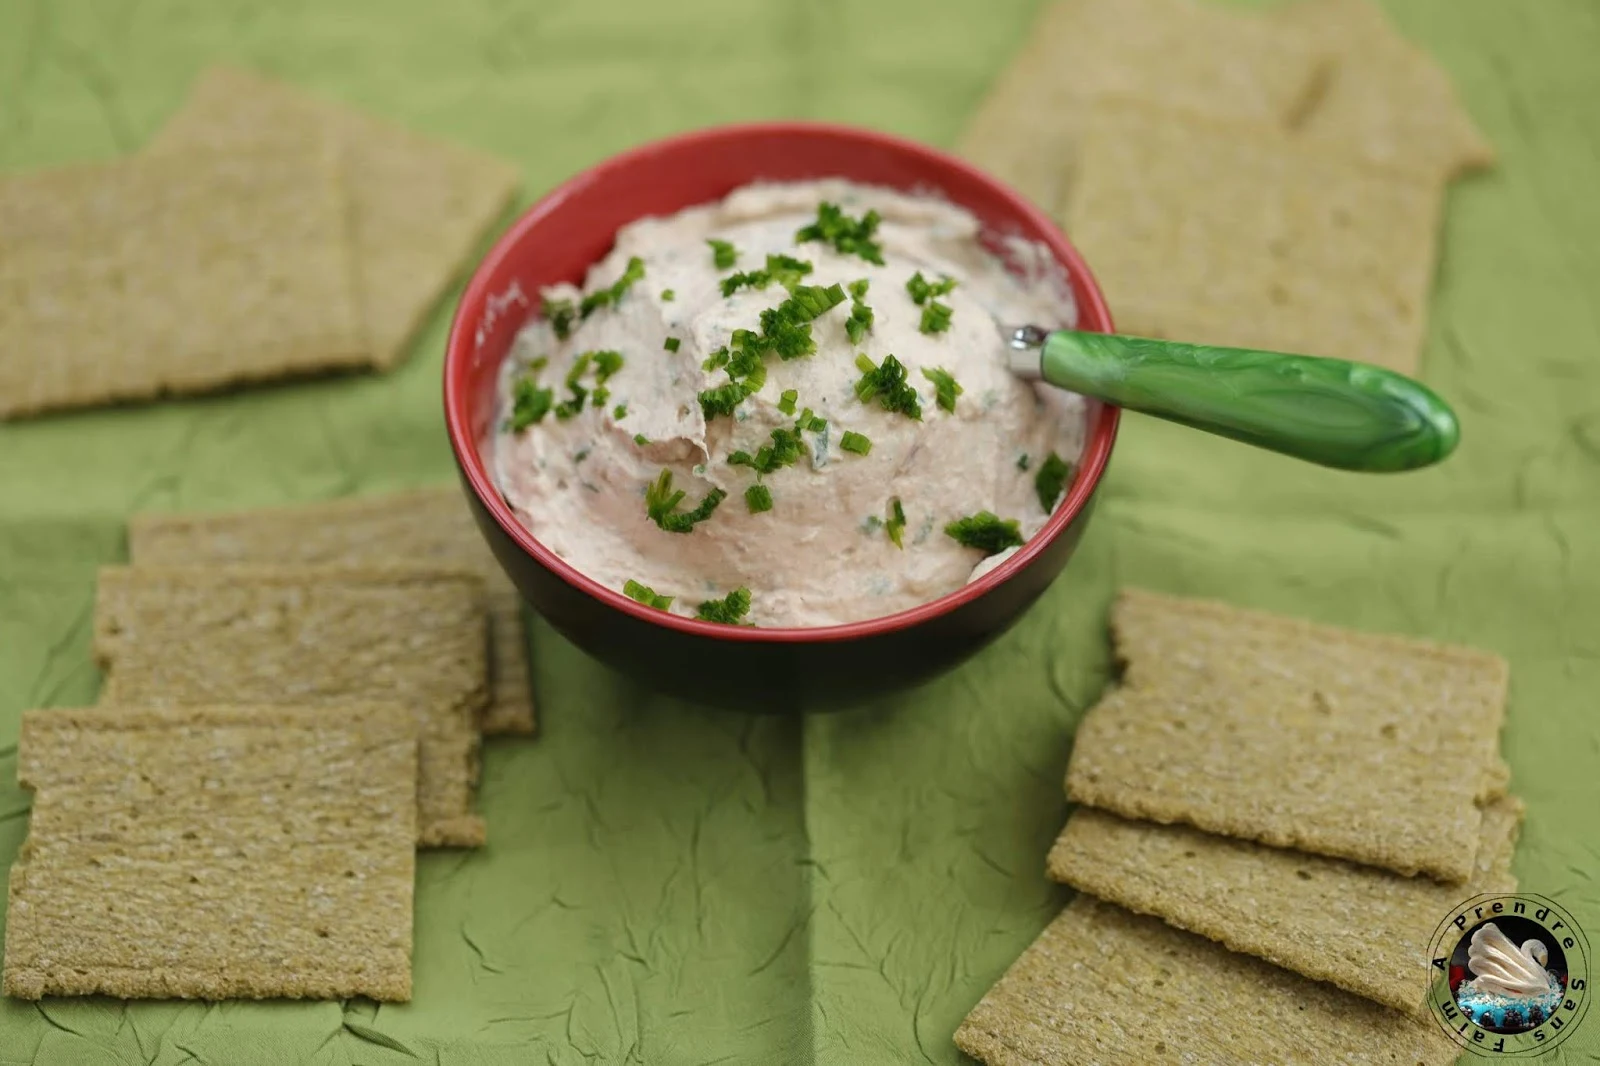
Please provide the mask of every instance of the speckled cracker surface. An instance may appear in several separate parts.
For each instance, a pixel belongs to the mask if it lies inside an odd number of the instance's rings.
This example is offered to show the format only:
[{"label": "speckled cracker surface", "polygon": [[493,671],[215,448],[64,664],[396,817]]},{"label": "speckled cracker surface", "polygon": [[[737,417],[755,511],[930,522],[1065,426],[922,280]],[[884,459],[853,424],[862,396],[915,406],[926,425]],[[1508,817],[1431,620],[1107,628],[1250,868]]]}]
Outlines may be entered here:
[{"label": "speckled cracker surface", "polygon": [[1299,0],[1273,12],[1274,17],[1313,36],[1337,55],[1323,92],[1296,127],[1307,138],[1373,162],[1421,175],[1450,176],[1492,165],[1495,152],[1463,106],[1447,73],[1433,58],[1403,36],[1384,12],[1369,0]]},{"label": "speckled cracker surface", "polygon": [[1263,349],[1355,360],[1414,374],[1425,337],[1444,187],[1437,175],[1406,176],[1244,124],[1197,121],[1126,103],[1096,108],[1085,122],[1081,160],[1063,209],[1069,234],[1091,264],[1123,333],[1216,345]]},{"label": "speckled cracker surface", "polygon": [[965,1019],[954,1036],[957,1047],[990,1066],[1149,1066],[1167,1063],[1328,1063],[1432,1066],[1454,1062],[1459,1050],[1435,1024],[1402,1014],[1225,948],[1205,939],[1081,894],[1052,922]]},{"label": "speckled cracker surface", "polygon": [[200,76],[183,107],[154,138],[152,152],[181,151],[199,146],[248,146],[259,128],[303,127],[328,130],[340,143],[348,160],[352,231],[358,263],[360,301],[376,364],[383,368],[399,362],[425,318],[467,266],[477,244],[512,202],[520,179],[516,167],[496,157],[413,132],[345,105],[323,100],[238,68],[214,67]]},{"label": "speckled cracker surface", "polygon": [[1206,115],[1285,127],[1310,100],[1323,73],[1324,52],[1300,29],[1194,0],[1057,0],[1043,8],[1019,53],[999,76],[969,122],[957,151],[1020,190],[1047,212],[1056,210],[1078,155],[1076,141],[1082,121],[1109,97],[1130,97],[1187,115]]},{"label": "speckled cracker surface", "polygon": [[1214,835],[1185,826],[1132,821],[1085,807],[1074,813],[1050,852],[1047,867],[1052,878],[1139,913],[1154,915],[1173,925],[1388,1006],[1421,1016],[1434,973],[1428,963],[1428,942],[1442,917],[1463,900],[1478,894],[1516,891],[1510,866],[1523,805],[1505,797],[1486,808],[1472,877],[1463,885],[1444,885],[1426,878],[1408,878],[1376,868]]},{"label": "speckled cracker surface", "polygon": [[477,846],[484,842],[484,824],[471,808],[478,767],[477,716],[486,699],[486,639],[481,579],[466,573],[416,567],[133,567],[101,569],[95,608],[95,652],[108,670],[101,698],[106,704],[315,703],[333,704],[377,700],[399,702],[411,708],[419,725],[418,842],[424,845]]},{"label": "speckled cracker surface", "polygon": [[350,706],[333,715],[322,708],[280,706],[110,707],[32,711],[22,717],[18,778],[35,792],[29,837],[11,872],[4,961],[4,992],[15,997],[104,994],[124,998],[370,998],[399,1002],[410,998],[417,749],[416,726],[404,707]]},{"label": "speckled cracker surface", "polygon": [[1116,656],[1127,664],[1122,683],[1086,714],[1077,734],[1065,782],[1070,799],[1131,818],[1190,824],[1215,833],[1308,851],[1458,883],[1471,876],[1483,817],[1476,801],[1484,792],[1486,769],[1496,761],[1508,679],[1506,662],[1493,653],[1399,637],[1362,633],[1215,603],[1124,589],[1111,610]]},{"label": "speckled cracker surface", "polygon": [[0,417],[215,389],[225,385],[366,364],[368,348],[359,314],[335,142],[315,130],[253,150],[196,148],[166,155],[6,176],[0,179]]},{"label": "speckled cracker surface", "polygon": [[479,723],[486,734],[528,734],[536,728],[527,664],[527,640],[520,596],[486,547],[459,488],[450,485],[377,496],[349,498],[322,503],[237,512],[181,515],[138,514],[129,521],[129,551],[133,564],[190,565],[272,563],[353,565],[386,558],[409,563],[425,562],[470,569],[481,574],[486,585],[490,634],[490,699]]}]

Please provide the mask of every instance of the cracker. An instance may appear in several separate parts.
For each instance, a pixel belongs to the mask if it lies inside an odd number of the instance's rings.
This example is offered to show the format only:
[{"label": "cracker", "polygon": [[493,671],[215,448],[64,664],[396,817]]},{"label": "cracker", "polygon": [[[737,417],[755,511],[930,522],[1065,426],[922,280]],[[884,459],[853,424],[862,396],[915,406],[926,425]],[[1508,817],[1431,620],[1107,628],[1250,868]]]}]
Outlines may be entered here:
[{"label": "cracker", "polygon": [[337,146],[327,135],[312,130],[251,150],[191,149],[166,155],[0,177],[0,417],[210,390],[233,384],[362,365],[368,361],[345,225]]},{"label": "cracker", "polygon": [[1020,957],[961,1024],[954,1037],[957,1047],[990,1066],[1093,1064],[1097,1066],[1151,1066],[1156,1063],[1240,1063],[1449,1064],[1460,1051],[1437,1025],[1407,1016],[1189,934],[1080,894]]},{"label": "cracker", "polygon": [[476,576],[444,569],[372,565],[361,567],[109,567],[101,569],[95,615],[95,651],[108,672],[101,699],[106,704],[317,703],[392,701],[411,707],[419,725],[418,842],[425,846],[479,846],[485,829],[471,808],[479,748],[475,719],[487,696],[483,586]]},{"label": "cracker", "polygon": [[1272,13],[1281,23],[1312,35],[1337,56],[1323,93],[1298,124],[1298,131],[1309,139],[1372,162],[1428,177],[1449,177],[1493,165],[1495,151],[1463,107],[1447,73],[1430,56],[1402,35],[1385,13],[1369,0],[1299,0]]},{"label": "cracker", "polygon": [[1057,208],[1074,160],[1076,136],[1081,120],[1107,97],[1131,97],[1187,115],[1213,116],[1285,127],[1302,111],[1316,91],[1326,59],[1315,40],[1296,28],[1190,0],[1058,0],[1043,9],[1016,58],[997,79],[964,131],[957,150],[1017,188],[1047,211]]},{"label": "cracker", "polygon": [[1485,810],[1473,875],[1465,886],[1442,885],[1424,878],[1405,878],[1380,869],[1222,837],[1184,826],[1132,821],[1084,807],[1071,817],[1050,853],[1046,869],[1054,879],[1141,914],[1155,915],[1172,925],[1393,1008],[1422,1016],[1434,973],[1428,963],[1428,943],[1442,917],[1465,898],[1482,893],[1515,892],[1516,880],[1509,869],[1522,810],[1521,802],[1504,797]]},{"label": "cracker", "polygon": [[1508,679],[1506,661],[1491,653],[1408,638],[1362,633],[1220,604],[1125,589],[1111,610],[1117,657],[1128,664],[1121,685],[1087,713],[1078,732],[1066,779],[1070,799],[1131,818],[1184,823],[1218,833],[1460,883],[1471,876],[1482,820],[1476,801],[1496,755]]},{"label": "cracker", "polygon": [[386,557],[399,561],[437,563],[480,573],[487,588],[491,698],[479,724],[485,734],[530,734],[536,729],[526,657],[527,639],[520,596],[483,541],[458,487],[439,486],[377,496],[347,498],[323,503],[235,512],[185,515],[141,514],[129,519],[129,549],[132,563],[166,565],[262,563],[354,565]]},{"label": "cracker", "polygon": [[104,994],[117,997],[375,999],[400,1002],[410,998],[417,730],[405,708],[389,705],[328,709],[299,706],[110,707],[26,712],[21,723],[19,778],[35,792],[29,838],[11,871],[3,991],[14,997]]},{"label": "cracker", "polygon": [[1066,225],[1106,294],[1121,332],[1199,343],[1342,358],[1415,373],[1425,336],[1443,194],[1443,183],[1363,165],[1272,132],[1238,124],[1182,120],[1131,103],[1101,107],[1086,123],[1082,164],[1065,204]]},{"label": "cracker", "polygon": [[197,146],[247,147],[262,127],[296,126],[328,130],[341,143],[349,163],[352,231],[358,263],[360,299],[376,365],[387,368],[399,362],[436,305],[462,273],[479,242],[514,200],[520,179],[517,168],[495,157],[416,133],[353,108],[306,94],[243,69],[214,66],[200,76],[180,111],[155,135],[151,152],[181,151]]}]

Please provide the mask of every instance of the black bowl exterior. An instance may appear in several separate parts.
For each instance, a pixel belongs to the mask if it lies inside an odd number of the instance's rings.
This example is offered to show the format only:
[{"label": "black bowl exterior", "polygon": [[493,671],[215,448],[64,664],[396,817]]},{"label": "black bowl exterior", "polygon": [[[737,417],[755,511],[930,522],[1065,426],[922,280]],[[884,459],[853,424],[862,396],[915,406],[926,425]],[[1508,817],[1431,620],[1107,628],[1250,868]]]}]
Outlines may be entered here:
[{"label": "black bowl exterior", "polygon": [[506,534],[464,479],[463,490],[493,554],[526,601],[570,642],[648,689],[718,707],[751,712],[782,713],[832,710],[922,682],[949,670],[1008,629],[1058,576],[1075,550],[1094,508],[1093,494],[1063,531],[1024,569],[977,598],[941,615],[870,636],[828,641],[728,641],[654,625],[610,607],[572,585],[525,552]]}]

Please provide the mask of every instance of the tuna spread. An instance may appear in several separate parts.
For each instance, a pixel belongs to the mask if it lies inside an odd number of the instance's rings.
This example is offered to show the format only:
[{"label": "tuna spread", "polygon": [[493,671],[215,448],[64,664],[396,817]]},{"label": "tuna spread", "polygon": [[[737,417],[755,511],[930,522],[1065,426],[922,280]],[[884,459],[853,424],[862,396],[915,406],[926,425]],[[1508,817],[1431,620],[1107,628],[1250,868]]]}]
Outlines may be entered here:
[{"label": "tuna spread", "polygon": [[943,200],[832,180],[744,186],[720,202],[634,222],[619,231],[613,251],[590,269],[584,288],[557,286],[543,292],[543,315],[520,331],[502,372],[492,464],[497,483],[519,519],[537,539],[590,578],[671,613],[760,626],[817,627],[889,615],[951,592],[994,566],[1042,527],[1069,480],[1083,433],[1081,398],[1013,378],[1005,361],[1008,325],[1071,326],[1076,316],[1066,279],[1044,249],[1017,241],[999,259],[980,243],[976,218]]}]

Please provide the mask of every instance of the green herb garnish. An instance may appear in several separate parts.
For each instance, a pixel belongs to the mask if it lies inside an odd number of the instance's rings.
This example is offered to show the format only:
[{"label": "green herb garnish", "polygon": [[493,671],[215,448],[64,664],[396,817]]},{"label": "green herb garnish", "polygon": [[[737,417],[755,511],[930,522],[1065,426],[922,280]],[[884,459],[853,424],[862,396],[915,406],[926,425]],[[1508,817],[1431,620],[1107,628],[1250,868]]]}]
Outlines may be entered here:
[{"label": "green herb garnish", "polygon": [[628,412],[628,407],[624,404],[619,404],[613,410],[612,415],[614,421],[619,421],[625,418]]},{"label": "green herb garnish", "polygon": [[729,349],[725,346],[715,350],[702,364],[702,369],[709,372],[727,365],[729,361]]},{"label": "green herb garnish", "polygon": [[647,606],[665,611],[669,608],[675,597],[659,595],[652,588],[629,578],[624,584],[623,591],[626,596]]},{"label": "green herb garnish", "polygon": [[719,415],[731,415],[747,395],[744,385],[736,381],[731,381],[720,386],[698,392],[698,399],[701,406],[704,418],[708,420]]},{"label": "green herb garnish", "polygon": [[671,352],[677,352],[680,348],[681,342],[680,338],[668,336],[664,341],[663,346],[664,350]]},{"label": "green herb garnish", "polygon": [[651,443],[650,439],[641,433],[636,433],[633,438],[635,444],[642,447]]},{"label": "green herb garnish", "polygon": [[610,392],[608,388],[604,386],[599,386],[593,391],[592,404],[595,408],[599,408],[603,407],[610,397]]},{"label": "green herb garnish", "polygon": [[727,495],[721,488],[714,488],[690,511],[678,513],[677,508],[686,495],[685,491],[672,489],[673,476],[670,470],[663,469],[657,479],[646,490],[647,514],[662,530],[677,533],[689,533],[696,524],[707,519]]},{"label": "green herb garnish", "polygon": [[864,456],[870,453],[872,446],[871,441],[864,435],[851,431],[845,431],[839,440],[839,447],[844,451]]},{"label": "green herb garnish", "polygon": [[1028,454],[1024,453],[1019,456],[1016,462],[1016,466],[1019,471],[1026,472],[1029,468],[1031,459]]},{"label": "green herb garnish", "polygon": [[885,530],[890,540],[899,548],[903,550],[902,535],[906,522],[906,518],[901,501],[898,497],[894,497],[889,500],[885,525]]},{"label": "green herb garnish", "polygon": [[854,219],[844,213],[838,205],[824,202],[819,204],[816,221],[798,230],[795,238],[797,242],[820,241],[830,244],[840,253],[858,255],[866,261],[883,266],[881,247],[873,238],[881,218],[875,210],[869,210],[859,219]]},{"label": "green herb garnish", "polygon": [[862,403],[870,403],[875,398],[885,410],[903,414],[914,420],[921,420],[920,400],[915,390],[907,382],[907,369],[892,354],[885,357],[882,365],[875,365],[867,355],[863,353],[857,356],[856,364],[864,373],[855,386],[855,394]]},{"label": "green herb garnish", "polygon": [[804,276],[812,272],[813,264],[784,255],[767,255],[764,269],[736,273],[723,279],[720,284],[721,294],[725,297],[732,296],[741,286],[764,290],[775,280],[786,289],[793,290]]},{"label": "green herb garnish", "polygon": [[874,323],[874,314],[872,308],[863,301],[870,282],[866,278],[849,284],[848,288],[852,301],[851,312],[845,324],[846,330],[852,344],[859,344],[863,336],[870,331]]},{"label": "green herb garnish", "polygon": [[675,290],[668,288],[670,289],[663,289],[660,294],[660,300],[663,302],[671,302],[675,300]]},{"label": "green herb garnish", "polygon": [[953,414],[956,407],[956,398],[965,391],[948,372],[941,368],[924,368],[921,372],[925,378],[935,385],[937,396],[937,406]]},{"label": "green herb garnish", "polygon": [[553,401],[553,389],[546,387],[540,387],[534,377],[528,376],[516,380],[513,393],[513,410],[509,425],[514,432],[520,432],[533,424],[540,422],[550,412]]},{"label": "green herb garnish", "polygon": [[805,452],[805,446],[797,431],[780,427],[771,431],[771,443],[760,447],[754,456],[742,449],[730,453],[727,460],[730,465],[750,467],[760,477],[797,462]]},{"label": "green herb garnish", "polygon": [[778,409],[786,415],[792,415],[795,413],[798,396],[797,390],[791,389],[783,392],[777,405]]},{"label": "green herb garnish", "polygon": [[919,306],[924,305],[927,300],[949,294],[956,286],[957,282],[949,276],[943,276],[939,282],[931,283],[918,271],[907,281],[906,288],[913,302]]},{"label": "green herb garnish", "polygon": [[542,306],[542,313],[559,339],[567,339],[577,314],[577,310],[572,300],[544,298]]},{"label": "green herb garnish", "polygon": [[1052,451],[1041,464],[1035,478],[1035,487],[1042,509],[1048,514],[1052,511],[1072,473],[1072,467]]},{"label": "green herb garnish", "polygon": [[708,239],[707,243],[712,249],[714,267],[718,269],[729,269],[735,265],[738,254],[737,250],[731,242],[715,239]]},{"label": "green herb garnish", "polygon": [[919,324],[920,331],[925,334],[935,334],[947,331],[950,325],[953,312],[949,306],[937,301],[933,301],[924,306]]},{"label": "green herb garnish", "polygon": [[735,589],[722,599],[703,602],[697,607],[696,614],[700,619],[725,624],[738,624],[749,611],[751,604],[751,594],[748,588],[742,586]]},{"label": "green herb garnish", "polygon": [[582,297],[579,309],[581,317],[586,318],[598,308],[616,305],[633,285],[644,277],[644,261],[636,256],[630,258],[623,273],[613,285]]},{"label": "green herb garnish", "polygon": [[828,422],[814,415],[812,409],[808,407],[802,410],[795,423],[796,432],[810,431],[815,432],[821,432],[827,428]]},{"label": "green herb garnish", "polygon": [[981,511],[976,514],[951,522],[944,527],[944,532],[963,546],[980,550],[987,555],[992,555],[1024,543],[1017,520],[1003,520],[991,512]]},{"label": "green herb garnish", "polygon": [[755,484],[746,489],[744,496],[749,513],[755,514],[770,511],[773,506],[771,493],[764,485]]}]

